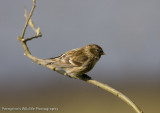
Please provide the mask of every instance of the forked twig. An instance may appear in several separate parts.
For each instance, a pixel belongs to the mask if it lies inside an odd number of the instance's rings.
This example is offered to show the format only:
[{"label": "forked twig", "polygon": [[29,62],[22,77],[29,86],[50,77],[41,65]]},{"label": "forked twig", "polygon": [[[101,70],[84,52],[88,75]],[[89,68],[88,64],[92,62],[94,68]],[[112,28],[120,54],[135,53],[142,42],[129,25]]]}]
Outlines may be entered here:
[{"label": "forked twig", "polygon": [[[21,38],[24,38],[24,36],[26,29],[28,25],[28,23],[31,17],[36,6],[36,0],[33,0],[33,5],[31,11],[27,20],[26,21],[24,28],[22,32]],[[25,14],[26,14],[26,13],[25,12]]]},{"label": "forked twig", "polygon": [[[36,0],[33,0],[33,5],[30,13],[28,17],[27,15],[27,11],[25,8],[25,14],[26,22],[22,32],[22,35],[17,37],[19,38],[17,39],[21,42],[23,49],[24,47],[25,55],[29,58],[34,62],[36,62],[40,65],[42,65],[46,67],[63,75],[68,76],[64,71],[60,70],[57,68],[46,64],[43,59],[40,59],[32,55],[28,48],[27,44],[26,43],[31,40],[37,38],[41,37],[42,35],[40,31],[40,28],[35,28],[33,23],[31,19],[31,17],[33,13],[35,8]],[[121,99],[130,106],[138,113],[143,113],[142,110],[135,105],[130,99],[120,92],[111,87],[106,84],[104,84],[95,80],[91,79],[88,75],[85,75],[81,77],[70,77],[73,78],[79,79],[94,85],[100,87],[100,88],[109,92],[113,94]],[[28,24],[30,25],[32,29],[36,32],[36,35],[32,37],[24,39],[25,32],[28,25]]]}]

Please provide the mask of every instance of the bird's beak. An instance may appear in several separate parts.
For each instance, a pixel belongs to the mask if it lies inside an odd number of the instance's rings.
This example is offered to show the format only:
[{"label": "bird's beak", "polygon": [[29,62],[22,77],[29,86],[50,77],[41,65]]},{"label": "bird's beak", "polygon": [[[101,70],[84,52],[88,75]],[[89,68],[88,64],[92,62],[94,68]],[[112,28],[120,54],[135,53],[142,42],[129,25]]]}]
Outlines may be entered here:
[{"label": "bird's beak", "polygon": [[102,55],[106,55],[103,51],[101,54]]}]

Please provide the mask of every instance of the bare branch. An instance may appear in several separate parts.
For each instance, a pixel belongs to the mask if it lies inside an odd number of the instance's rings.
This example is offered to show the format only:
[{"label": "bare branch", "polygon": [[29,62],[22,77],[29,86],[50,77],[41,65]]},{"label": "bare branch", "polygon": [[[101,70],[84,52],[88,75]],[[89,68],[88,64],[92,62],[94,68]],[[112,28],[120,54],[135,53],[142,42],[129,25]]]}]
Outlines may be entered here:
[{"label": "bare branch", "polygon": [[40,35],[36,35],[32,37],[25,39],[22,41],[26,42],[35,38],[42,37],[42,34],[38,34]]},{"label": "bare branch", "polygon": [[[31,18],[30,18],[28,23],[29,23],[30,26],[37,35],[42,35],[41,34],[39,26],[37,29],[36,29],[34,24]],[[28,19],[27,12],[26,8],[24,7],[25,12],[24,16],[26,19],[27,20]],[[41,37],[42,36],[40,36],[40,37]]]},{"label": "bare branch", "polygon": [[[95,80],[91,79],[91,77],[88,77],[90,76],[84,74],[83,76],[78,76],[78,77],[67,75],[68,74],[58,68],[54,67],[50,65],[47,65],[45,61],[42,59],[40,59],[32,55],[26,43],[31,40],[39,37],[42,37],[42,35],[40,31],[40,30],[39,26],[37,29],[35,28],[32,20],[31,21],[31,17],[33,13],[35,8],[36,0],[33,0],[33,5],[30,13],[28,17],[27,15],[27,11],[25,8],[25,14],[26,22],[22,32],[21,38],[19,35],[18,38],[21,43],[23,48],[24,48],[25,54],[28,58],[30,58],[33,62],[37,62],[40,65],[42,65],[46,67],[63,75],[68,76],[72,78],[79,79],[99,87],[104,90],[109,92],[113,94],[121,99],[130,106],[138,113],[143,113],[130,99],[120,92],[111,87],[106,84],[104,84]],[[35,36],[28,38],[24,39],[25,32],[28,25],[28,23],[36,34]]]},{"label": "bare branch", "polygon": [[113,94],[121,99],[134,109],[137,113],[144,113],[139,109],[141,108],[139,108],[134,104],[136,103],[133,103],[130,99],[120,92],[118,91],[106,84],[104,84],[95,80],[88,80],[87,82],[96,86],[100,87],[100,88],[105,90]]},{"label": "bare branch", "polygon": [[33,0],[33,5],[29,16],[25,24],[24,28],[22,32],[21,38],[24,38],[24,36],[26,29],[28,25],[28,23],[31,17],[36,6],[35,3],[36,5],[36,0]]}]

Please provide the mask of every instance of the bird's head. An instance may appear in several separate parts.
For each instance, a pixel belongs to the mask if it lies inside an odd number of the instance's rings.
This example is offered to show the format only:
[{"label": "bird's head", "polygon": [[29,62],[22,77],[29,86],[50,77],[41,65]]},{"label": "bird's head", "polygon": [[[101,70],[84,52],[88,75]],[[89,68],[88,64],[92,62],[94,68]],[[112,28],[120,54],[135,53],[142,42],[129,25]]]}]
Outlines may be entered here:
[{"label": "bird's head", "polygon": [[85,46],[88,52],[89,52],[93,55],[100,58],[102,56],[100,55],[105,55],[104,51],[103,50],[99,45],[94,44],[90,44],[86,46]]}]

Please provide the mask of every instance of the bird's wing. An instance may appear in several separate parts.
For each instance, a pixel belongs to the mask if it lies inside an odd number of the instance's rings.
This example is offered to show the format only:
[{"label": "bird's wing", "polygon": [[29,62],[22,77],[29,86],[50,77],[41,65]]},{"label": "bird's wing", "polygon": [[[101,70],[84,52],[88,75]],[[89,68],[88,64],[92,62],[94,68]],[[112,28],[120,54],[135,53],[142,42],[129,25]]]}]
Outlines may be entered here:
[{"label": "bird's wing", "polygon": [[48,63],[48,65],[56,65],[54,66],[63,68],[74,67],[78,67],[83,65],[88,59],[88,58],[84,53],[83,51],[79,51],[78,49],[73,49],[75,50],[72,50],[68,52],[65,52],[67,53],[61,55],[61,56],[53,58],[47,59],[46,60]]}]

